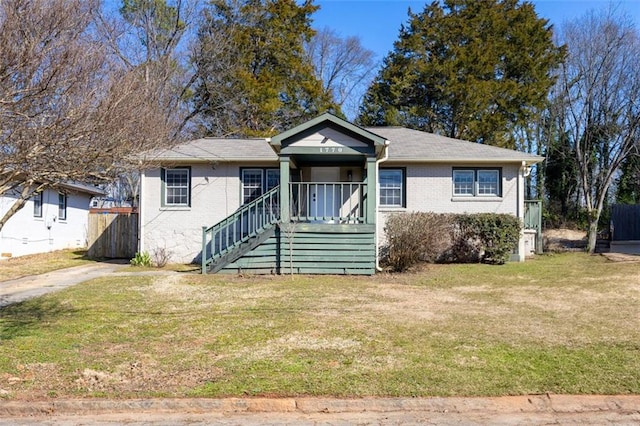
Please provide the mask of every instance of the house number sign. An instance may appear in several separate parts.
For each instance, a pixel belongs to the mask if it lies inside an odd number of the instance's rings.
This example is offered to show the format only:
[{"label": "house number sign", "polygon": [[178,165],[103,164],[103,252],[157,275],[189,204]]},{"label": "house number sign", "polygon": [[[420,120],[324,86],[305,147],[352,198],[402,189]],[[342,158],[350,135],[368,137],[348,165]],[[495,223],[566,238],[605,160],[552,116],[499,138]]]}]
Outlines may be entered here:
[{"label": "house number sign", "polygon": [[321,153],[341,153],[343,152],[343,148],[341,147],[321,147],[319,148]]}]

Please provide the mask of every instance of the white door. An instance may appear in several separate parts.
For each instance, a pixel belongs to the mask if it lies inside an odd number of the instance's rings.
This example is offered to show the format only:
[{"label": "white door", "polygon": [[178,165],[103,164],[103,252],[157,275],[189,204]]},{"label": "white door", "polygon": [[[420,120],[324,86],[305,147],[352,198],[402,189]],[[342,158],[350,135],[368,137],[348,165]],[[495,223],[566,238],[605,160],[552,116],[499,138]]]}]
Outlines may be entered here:
[{"label": "white door", "polygon": [[[337,218],[340,216],[340,187],[339,183],[340,177],[340,167],[312,167],[310,179],[314,184],[310,185],[310,200],[311,216],[319,218],[325,217],[326,218],[332,217]],[[333,222],[333,220],[324,220],[327,222]]]}]

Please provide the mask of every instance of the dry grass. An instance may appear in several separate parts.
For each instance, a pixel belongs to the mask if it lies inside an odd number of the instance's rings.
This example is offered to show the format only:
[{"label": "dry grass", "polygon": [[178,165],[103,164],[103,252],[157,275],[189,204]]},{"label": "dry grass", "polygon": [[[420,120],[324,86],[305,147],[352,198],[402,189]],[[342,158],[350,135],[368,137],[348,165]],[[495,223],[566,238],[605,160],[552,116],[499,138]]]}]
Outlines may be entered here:
[{"label": "dry grass", "polygon": [[325,395],[348,396],[489,395],[540,393],[640,393],[640,263],[615,264],[602,258],[572,253],[540,257],[526,263],[501,266],[473,265],[437,265],[409,274],[368,277],[311,276],[285,277],[254,277],[186,275],[118,277],[98,280],[0,311],[0,391],[6,398],[27,399],[57,396],[97,396],[120,397],[168,396]]},{"label": "dry grass", "polygon": [[54,270],[81,265],[93,262],[85,257],[87,251],[81,250],[62,250],[45,253],[10,258],[0,261],[0,281],[18,278],[25,276],[46,273]]}]

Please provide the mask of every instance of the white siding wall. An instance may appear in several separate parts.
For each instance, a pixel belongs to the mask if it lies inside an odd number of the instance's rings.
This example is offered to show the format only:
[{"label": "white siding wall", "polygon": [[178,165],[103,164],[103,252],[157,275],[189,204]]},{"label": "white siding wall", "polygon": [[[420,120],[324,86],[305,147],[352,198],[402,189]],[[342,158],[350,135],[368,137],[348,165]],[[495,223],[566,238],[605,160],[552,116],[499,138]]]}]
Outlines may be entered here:
[{"label": "white siding wall", "polygon": [[[199,260],[202,243],[202,226],[210,227],[235,211],[240,205],[240,166],[236,164],[191,165],[191,207],[161,207],[161,182],[160,169],[147,171],[143,179],[140,215],[142,233],[141,240],[141,250],[152,254],[154,249],[159,248],[165,249],[172,254],[171,261],[187,263]],[[252,166],[257,168],[268,167],[277,167],[277,163]]]},{"label": "white siding wall", "polygon": [[[87,234],[88,212],[91,196],[83,193],[69,193],[67,197],[67,220],[59,220],[58,215],[58,192],[53,190],[46,190],[43,194],[42,217],[34,217],[33,201],[29,200],[22,209],[15,214],[0,231],[0,253],[5,257],[40,253],[69,248],[84,248],[87,244]],[[16,199],[6,196],[0,198],[0,213],[4,214]]]},{"label": "white siding wall", "polygon": [[[385,238],[383,229],[387,216],[394,212],[402,211],[411,212],[460,213],[503,213],[516,215],[521,214],[518,210],[518,177],[519,165],[495,166],[502,169],[502,197],[498,198],[480,197],[453,197],[453,166],[442,164],[423,164],[406,166],[406,208],[397,209],[381,208],[378,215],[379,243],[383,243]],[[471,165],[460,165],[455,167],[473,167],[493,168],[493,165],[482,164],[477,166]],[[392,168],[396,165],[383,163],[380,168]]]},{"label": "white siding wall", "polygon": [[[191,206],[187,208],[162,207],[160,169],[156,169],[146,172],[143,181],[140,215],[142,229],[141,250],[152,253],[155,248],[163,248],[172,253],[171,262],[191,262],[199,260],[202,241],[202,226],[211,226],[233,213],[240,205],[240,165],[236,164],[191,165]],[[502,168],[502,197],[495,199],[476,197],[460,198],[452,196],[452,165],[424,164],[406,166],[406,175],[407,207],[400,209],[381,209],[378,215],[379,243],[384,241],[384,223],[387,215],[395,211],[419,211],[443,213],[474,213],[483,212],[504,213],[516,215],[520,213],[518,209],[518,165],[496,166]],[[250,167],[277,167],[277,163],[250,165]],[[390,164],[383,164],[383,166],[392,168],[397,166]],[[481,167],[493,167],[484,163]]]}]

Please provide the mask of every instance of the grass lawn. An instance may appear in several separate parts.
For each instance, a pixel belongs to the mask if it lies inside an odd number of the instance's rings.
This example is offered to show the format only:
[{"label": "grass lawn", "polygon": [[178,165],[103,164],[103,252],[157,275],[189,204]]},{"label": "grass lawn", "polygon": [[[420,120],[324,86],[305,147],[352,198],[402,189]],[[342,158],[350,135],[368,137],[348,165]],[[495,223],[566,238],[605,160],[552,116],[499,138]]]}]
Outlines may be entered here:
[{"label": "grass lawn", "polygon": [[0,281],[8,280],[30,275],[41,274],[53,271],[59,269],[82,265],[93,262],[86,257],[86,250],[62,250],[46,253],[16,257],[7,259],[0,261]]},{"label": "grass lawn", "polygon": [[87,397],[282,396],[313,395],[349,397],[369,396],[500,395],[551,393],[592,394],[640,393],[640,263],[613,263],[602,257],[570,253],[542,256],[530,261],[499,266],[477,265],[431,265],[418,272],[399,275],[378,274],[374,277],[290,276],[241,277],[220,275],[204,276],[186,273],[163,276],[111,276],[88,282],[53,294],[0,310],[0,394],[5,398]]}]

